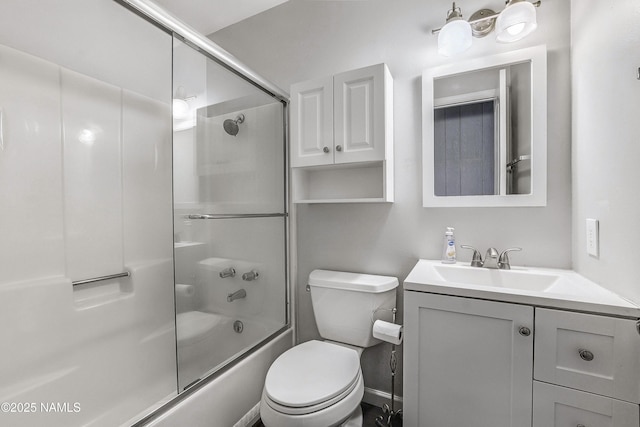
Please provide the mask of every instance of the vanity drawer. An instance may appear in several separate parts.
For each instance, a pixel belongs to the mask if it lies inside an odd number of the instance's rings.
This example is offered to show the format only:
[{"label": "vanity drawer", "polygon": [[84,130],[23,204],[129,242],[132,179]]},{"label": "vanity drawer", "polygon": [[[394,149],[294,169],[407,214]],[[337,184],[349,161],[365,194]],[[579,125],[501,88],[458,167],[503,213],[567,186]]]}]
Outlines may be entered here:
[{"label": "vanity drawer", "polygon": [[534,381],[533,388],[533,427],[574,427],[578,426],[589,427],[639,427],[640,412],[638,405],[615,399],[544,383]]},{"label": "vanity drawer", "polygon": [[603,395],[635,403],[640,403],[640,337],[636,328],[636,321],[611,317],[535,308],[535,336],[534,379]]}]

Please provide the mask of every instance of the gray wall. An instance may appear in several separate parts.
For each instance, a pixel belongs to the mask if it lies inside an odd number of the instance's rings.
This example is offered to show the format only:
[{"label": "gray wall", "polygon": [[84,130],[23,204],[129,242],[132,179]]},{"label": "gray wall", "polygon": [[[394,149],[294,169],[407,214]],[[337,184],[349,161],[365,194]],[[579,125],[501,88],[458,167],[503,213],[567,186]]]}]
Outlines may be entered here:
[{"label": "gray wall", "polygon": [[[640,123],[638,114],[640,110],[640,83],[636,75],[640,62],[638,47],[640,39],[640,11],[637,0],[620,0],[615,2],[615,8],[608,2],[588,2],[572,0],[572,51],[571,56],[574,72],[572,79],[573,105],[573,195],[574,267],[578,272],[635,302],[640,304],[640,282],[637,269],[640,237],[640,201],[638,186],[640,179]],[[586,234],[585,221],[589,217],[600,221],[600,254],[598,258],[588,255],[586,251]],[[591,30],[595,24],[615,27],[615,31],[596,34]]]},{"label": "gray wall", "polygon": [[[298,293],[298,331],[300,341],[318,338],[309,295],[304,290],[309,271],[320,268],[393,275],[403,280],[419,258],[439,259],[445,226],[456,227],[457,241],[483,248],[521,246],[524,250],[512,256],[513,264],[571,268],[570,103],[569,24],[569,2],[562,0],[546,0],[538,10],[539,29],[526,40],[508,45],[497,45],[492,36],[475,40],[472,49],[454,59],[446,59],[437,55],[437,37],[431,35],[431,29],[442,26],[450,1],[405,0],[398,2],[380,0],[358,1],[334,1],[293,0],[214,34],[210,38],[281,87],[288,88],[292,83],[382,62],[387,63],[394,78],[395,204],[298,205],[298,277],[294,278]],[[421,73],[427,68],[453,60],[469,58],[546,43],[548,50],[548,206],[540,208],[423,208],[421,197]],[[362,360],[366,386],[388,391],[390,378],[388,365],[389,345],[382,345],[365,351]],[[505,3],[498,0],[487,2],[465,2],[463,13],[468,17],[477,9],[489,7],[499,11]],[[462,250],[458,258],[469,262],[471,253]],[[402,308],[402,293],[399,289],[399,307]],[[399,379],[396,390],[402,390]]]}]

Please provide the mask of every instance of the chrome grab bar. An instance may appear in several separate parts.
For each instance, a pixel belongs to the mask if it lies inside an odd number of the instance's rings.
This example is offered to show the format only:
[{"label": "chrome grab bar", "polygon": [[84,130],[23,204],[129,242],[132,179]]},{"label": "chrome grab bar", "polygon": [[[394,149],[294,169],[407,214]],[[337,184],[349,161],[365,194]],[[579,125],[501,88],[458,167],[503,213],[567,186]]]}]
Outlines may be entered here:
[{"label": "chrome grab bar", "polygon": [[289,213],[259,213],[257,214],[191,214],[185,215],[185,218],[190,219],[206,219],[204,220],[213,219],[230,219],[253,218],[276,217],[287,217]]},{"label": "chrome grab bar", "polygon": [[103,276],[102,276],[94,278],[81,280],[72,282],[72,286],[77,286],[96,282],[101,281],[109,280],[124,277],[130,277],[131,275],[130,271],[126,271],[124,272],[111,275]]}]

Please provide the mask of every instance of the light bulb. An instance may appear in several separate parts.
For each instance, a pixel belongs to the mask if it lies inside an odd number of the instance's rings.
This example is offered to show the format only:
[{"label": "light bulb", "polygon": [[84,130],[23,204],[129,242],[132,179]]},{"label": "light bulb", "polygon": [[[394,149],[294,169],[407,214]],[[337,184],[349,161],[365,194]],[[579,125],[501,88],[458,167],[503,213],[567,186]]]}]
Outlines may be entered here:
[{"label": "light bulb", "polygon": [[495,28],[496,34],[496,40],[503,43],[514,42],[519,40],[525,37],[534,31],[537,27],[535,6],[531,2],[520,0],[511,0],[507,6],[500,14],[496,20]]},{"label": "light bulb", "polygon": [[514,36],[522,32],[525,27],[526,24],[524,23],[520,23],[513,25],[509,26],[506,30],[510,35],[514,35]]}]

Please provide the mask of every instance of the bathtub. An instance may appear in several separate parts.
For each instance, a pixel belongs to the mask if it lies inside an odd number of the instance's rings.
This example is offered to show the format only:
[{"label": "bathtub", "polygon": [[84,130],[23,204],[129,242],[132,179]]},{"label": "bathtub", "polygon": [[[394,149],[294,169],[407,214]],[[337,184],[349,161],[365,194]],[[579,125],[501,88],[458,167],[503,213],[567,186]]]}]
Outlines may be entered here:
[{"label": "bathtub", "polygon": [[150,418],[138,423],[133,427],[172,427],[180,425],[195,427],[248,427],[253,425],[259,417],[259,404],[267,371],[275,359],[293,345],[293,331],[289,328],[274,336],[267,342],[240,359],[217,372],[210,377],[191,387],[161,409]]},{"label": "bathtub", "polygon": [[177,337],[178,386],[181,391],[210,372],[214,372],[283,327],[281,323],[271,320],[259,319],[199,311],[189,311],[178,314],[176,319]]}]

